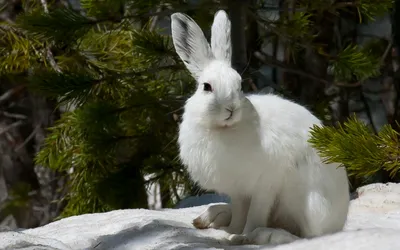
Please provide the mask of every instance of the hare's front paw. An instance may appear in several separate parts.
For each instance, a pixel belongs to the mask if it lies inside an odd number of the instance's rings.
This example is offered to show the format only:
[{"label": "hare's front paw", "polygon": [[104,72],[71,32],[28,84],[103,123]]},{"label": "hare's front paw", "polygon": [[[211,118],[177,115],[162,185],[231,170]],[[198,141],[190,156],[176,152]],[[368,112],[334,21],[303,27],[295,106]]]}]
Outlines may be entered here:
[{"label": "hare's front paw", "polygon": [[256,229],[252,232],[247,235],[251,242],[255,242],[253,243],[259,245],[267,244],[271,244],[276,245],[289,243],[295,241],[299,239],[300,238],[282,229],[278,229],[262,227]]},{"label": "hare's front paw", "polygon": [[230,224],[232,215],[231,214],[231,209],[229,204],[219,204],[215,205],[212,205],[204,212],[198,217],[193,220],[193,226],[199,229],[213,228],[218,229],[223,227],[227,227]]},{"label": "hare's front paw", "polygon": [[239,234],[231,234],[230,236],[229,234],[228,241],[229,241],[231,245],[249,245],[253,244],[250,239],[247,235]]},{"label": "hare's front paw", "polygon": [[246,234],[238,235],[239,234],[230,235],[227,239],[234,245],[277,245],[290,243],[299,239],[299,237],[295,236],[284,230],[271,228],[262,227],[256,229],[250,233]]}]

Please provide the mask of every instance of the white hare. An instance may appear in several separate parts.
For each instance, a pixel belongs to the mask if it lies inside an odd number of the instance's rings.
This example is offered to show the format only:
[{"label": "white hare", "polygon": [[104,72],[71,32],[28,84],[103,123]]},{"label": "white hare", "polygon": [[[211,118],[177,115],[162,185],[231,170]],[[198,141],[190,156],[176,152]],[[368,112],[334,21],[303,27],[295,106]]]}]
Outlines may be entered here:
[{"label": "white hare", "polygon": [[299,237],[312,237],[336,232],[342,230],[347,217],[349,202],[349,191],[347,175],[344,168],[338,168],[338,164],[324,164],[318,154],[308,143],[310,129],[314,124],[321,125],[320,121],[305,108],[293,102],[274,95],[244,95],[241,90],[241,77],[231,66],[231,54],[230,21],[226,13],[220,9],[215,15],[211,31],[211,47],[202,31],[193,19],[183,13],[176,13],[171,16],[172,38],[177,53],[198,83],[196,91],[187,101],[184,108],[183,120],[179,128],[179,144],[181,161],[187,167],[192,179],[197,182],[204,188],[231,196],[231,204],[212,207],[194,221],[198,228],[206,227],[221,228],[232,234],[248,234],[259,228],[279,228]]}]

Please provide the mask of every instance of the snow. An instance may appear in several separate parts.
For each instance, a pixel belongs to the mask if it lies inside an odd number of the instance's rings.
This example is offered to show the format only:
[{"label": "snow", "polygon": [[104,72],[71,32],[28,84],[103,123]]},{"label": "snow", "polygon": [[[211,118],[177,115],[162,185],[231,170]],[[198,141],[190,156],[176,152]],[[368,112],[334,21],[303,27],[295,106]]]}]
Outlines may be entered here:
[{"label": "snow", "polygon": [[358,198],[351,201],[348,220],[344,231],[332,235],[311,239],[302,239],[289,244],[274,246],[233,246],[227,239],[229,235],[221,230],[210,229],[202,230],[195,229],[191,224],[192,220],[205,210],[211,204],[179,209],[149,210],[142,209],[118,210],[104,213],[80,215],[63,219],[38,228],[4,232],[0,233],[0,249],[108,249],[126,250],[131,249],[265,249],[281,250],[290,249],[299,249],[310,250],[314,249],[367,250],[381,250],[400,249],[400,184],[374,184],[363,187],[358,190]]}]

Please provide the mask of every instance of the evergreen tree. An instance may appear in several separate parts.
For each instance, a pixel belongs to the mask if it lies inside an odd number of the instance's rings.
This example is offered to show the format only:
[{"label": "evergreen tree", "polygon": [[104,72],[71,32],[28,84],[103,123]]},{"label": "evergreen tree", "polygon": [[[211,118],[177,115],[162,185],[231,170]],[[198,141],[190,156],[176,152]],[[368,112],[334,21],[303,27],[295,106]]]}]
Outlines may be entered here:
[{"label": "evergreen tree", "polygon": [[[197,191],[177,157],[177,129],[184,102],[193,90],[195,83],[175,53],[170,36],[157,29],[154,24],[156,19],[164,18],[177,11],[185,12],[193,17],[207,33],[214,14],[219,9],[227,9],[231,16],[235,38],[246,33],[247,41],[233,40],[235,69],[243,73],[243,88],[248,92],[257,90],[254,70],[263,64],[286,69],[289,77],[295,76],[322,83],[332,83],[341,87],[360,84],[365,79],[379,75],[384,64],[382,55],[388,44],[376,41],[362,47],[350,40],[338,45],[324,44],[328,38],[322,21],[349,16],[360,21],[370,20],[389,11],[392,5],[392,0],[362,0],[348,1],[300,0],[291,5],[285,0],[283,6],[275,10],[281,13],[281,18],[277,20],[267,18],[259,13],[270,8],[260,1],[244,1],[235,5],[236,1],[198,1],[194,5],[191,1],[107,0],[81,0],[81,11],[68,6],[47,4],[44,8],[40,1],[26,1],[25,12],[18,16],[16,23],[0,23],[0,74],[5,77],[20,77],[31,90],[56,100],[68,110],[50,130],[42,149],[36,158],[36,162],[69,176],[68,193],[64,198],[66,205],[63,216],[125,208],[147,207],[146,187],[153,182],[161,183],[163,206],[170,206],[184,195]],[[344,127],[315,129],[311,142],[330,160],[338,161],[348,166],[351,173],[364,176],[383,166],[386,170],[394,173],[397,168],[395,132],[387,127],[377,136],[367,134],[366,129],[358,122],[352,121]],[[277,38],[284,43],[287,52],[285,62],[279,62],[264,53],[258,51],[263,34],[249,31],[245,25],[236,26],[242,18],[246,14],[249,27],[262,26],[269,31],[268,37],[273,43]],[[331,69],[332,77],[315,75],[300,65],[307,65],[307,56],[311,53],[321,59],[326,70]],[[285,83],[280,89],[282,94],[300,100],[301,92],[295,92],[298,88]],[[355,152],[357,160],[351,160],[347,150],[353,146],[352,142],[364,143],[366,147]],[[323,119],[327,112],[308,98],[305,103]],[[377,150],[369,158],[361,159],[369,150]],[[370,159],[369,164],[365,165],[366,159]],[[256,49],[255,57],[250,57]],[[249,58],[249,63],[242,61]]]}]

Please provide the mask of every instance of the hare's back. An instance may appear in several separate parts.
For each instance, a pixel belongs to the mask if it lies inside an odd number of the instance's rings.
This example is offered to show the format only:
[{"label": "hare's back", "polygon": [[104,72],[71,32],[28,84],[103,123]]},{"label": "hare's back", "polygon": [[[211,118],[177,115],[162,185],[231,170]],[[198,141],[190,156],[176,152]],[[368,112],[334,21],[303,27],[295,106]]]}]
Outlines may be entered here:
[{"label": "hare's back", "polygon": [[264,150],[268,155],[277,157],[279,159],[285,159],[288,161],[293,162],[297,160],[296,158],[312,150],[308,141],[310,137],[310,129],[316,124],[321,125],[320,120],[314,116],[311,112],[304,107],[293,102],[275,95],[267,94],[269,95],[250,95],[248,98],[254,107],[258,114],[261,143]]},{"label": "hare's back", "polygon": [[247,97],[253,105],[259,115],[260,121],[263,125],[270,127],[280,127],[288,129],[289,131],[300,130],[307,130],[315,124],[321,125],[320,120],[316,117],[306,108],[296,103],[273,94],[268,94],[264,95],[250,95]]}]

